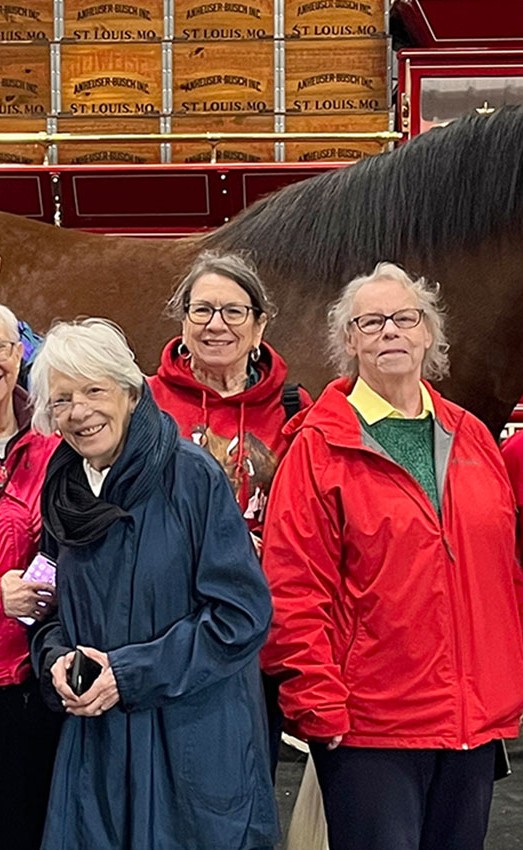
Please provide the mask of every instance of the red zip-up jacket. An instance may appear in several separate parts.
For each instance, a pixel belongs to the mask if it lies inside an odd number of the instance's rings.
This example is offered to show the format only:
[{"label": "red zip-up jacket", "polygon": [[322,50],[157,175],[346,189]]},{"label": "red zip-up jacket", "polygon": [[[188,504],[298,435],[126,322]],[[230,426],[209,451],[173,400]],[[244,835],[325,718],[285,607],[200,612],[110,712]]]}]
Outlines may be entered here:
[{"label": "red zip-up jacket", "polygon": [[[20,427],[19,431],[8,444],[6,458],[0,464],[0,576],[12,569],[25,569],[38,550],[41,527],[40,497],[48,461],[59,441],[55,436],[47,437],[30,430],[30,412],[25,391],[17,386],[14,391],[15,414]],[[2,597],[0,592],[0,686],[19,684],[26,679],[30,671],[30,664],[28,652],[27,628],[15,618],[8,618],[4,613]]]},{"label": "red zip-up jacket", "polygon": [[341,379],[331,383],[309,411],[291,421],[296,434],[274,480],[265,527],[263,564],[271,586],[275,611],[272,631],[261,662],[267,672],[283,677],[279,698],[290,729],[301,737],[323,740],[343,734],[343,744],[352,746],[467,749],[497,738],[518,736],[523,705],[523,590],[521,569],[515,560],[515,520],[513,496],[499,451],[484,425],[466,411],[445,400],[428,385],[435,407],[434,439],[436,475],[441,504],[441,519],[421,485],[365,432],[347,398],[351,382]]},{"label": "red zip-up jacket", "polygon": [[501,445],[501,451],[514,492],[518,511],[518,546],[520,559],[523,559],[523,431],[518,430]]},{"label": "red zip-up jacket", "polygon": [[[164,349],[157,374],[148,380],[153,396],[159,407],[174,417],[183,436],[204,447],[221,463],[234,489],[238,503],[251,531],[260,531],[263,523],[267,498],[276,467],[287,444],[281,433],[287,417],[282,402],[282,394],[287,376],[287,367],[282,357],[266,343],[260,344],[261,356],[256,365],[260,378],[255,384],[239,393],[224,397],[195,378],[188,362],[179,356],[178,352],[181,336],[170,341]],[[313,402],[307,391],[299,387],[301,408]]]}]

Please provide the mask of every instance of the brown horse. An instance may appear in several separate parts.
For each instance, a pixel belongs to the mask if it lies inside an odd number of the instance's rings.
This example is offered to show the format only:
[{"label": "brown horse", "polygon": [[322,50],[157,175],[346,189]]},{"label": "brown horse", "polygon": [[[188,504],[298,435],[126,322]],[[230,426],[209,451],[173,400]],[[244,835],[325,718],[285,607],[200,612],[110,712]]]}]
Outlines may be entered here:
[{"label": "brown horse", "polygon": [[440,282],[449,317],[452,375],[443,388],[445,393],[480,416],[494,433],[499,432],[523,389],[523,107],[505,108],[490,116],[470,116],[416,138],[395,151],[290,186],[258,202],[221,229],[202,237],[176,241],[109,238],[53,228],[8,215],[0,215],[0,299],[36,328],[44,328],[54,316],[69,318],[79,313],[105,315],[121,323],[135,345],[141,365],[147,370],[155,368],[162,344],[175,329],[160,317],[165,301],[197,252],[205,248],[251,250],[281,310],[269,337],[289,362],[291,376],[317,392],[331,374],[324,356],[325,310],[347,278],[372,269],[379,260],[391,260]]}]

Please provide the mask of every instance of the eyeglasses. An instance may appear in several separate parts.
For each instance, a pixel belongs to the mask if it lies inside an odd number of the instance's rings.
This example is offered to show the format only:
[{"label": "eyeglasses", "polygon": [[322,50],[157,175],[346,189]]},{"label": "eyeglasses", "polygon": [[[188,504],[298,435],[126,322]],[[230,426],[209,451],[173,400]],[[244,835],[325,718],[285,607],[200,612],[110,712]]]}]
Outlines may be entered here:
[{"label": "eyeglasses", "polygon": [[4,362],[8,360],[12,354],[13,348],[16,344],[15,342],[0,340],[0,362]]},{"label": "eyeglasses", "polygon": [[360,331],[366,334],[373,334],[382,331],[390,318],[395,326],[402,330],[411,329],[419,325],[424,314],[423,309],[407,308],[395,312],[389,315],[378,313],[369,313],[353,318],[348,324],[355,324]]},{"label": "eyeglasses", "polygon": [[[47,411],[57,419],[71,413],[74,406],[78,404],[85,406],[92,407],[101,402],[108,400],[114,391],[113,388],[107,388],[93,385],[88,387],[82,392],[60,397],[54,400],[50,400],[47,405]],[[76,400],[73,395],[77,396]]]},{"label": "eyeglasses", "polygon": [[186,306],[186,314],[188,318],[192,323],[200,325],[205,325],[212,321],[215,313],[219,313],[223,322],[228,325],[235,326],[241,325],[245,323],[250,312],[257,314],[260,312],[254,307],[240,304],[230,303],[226,304],[221,307],[215,307],[205,302],[195,302]]}]

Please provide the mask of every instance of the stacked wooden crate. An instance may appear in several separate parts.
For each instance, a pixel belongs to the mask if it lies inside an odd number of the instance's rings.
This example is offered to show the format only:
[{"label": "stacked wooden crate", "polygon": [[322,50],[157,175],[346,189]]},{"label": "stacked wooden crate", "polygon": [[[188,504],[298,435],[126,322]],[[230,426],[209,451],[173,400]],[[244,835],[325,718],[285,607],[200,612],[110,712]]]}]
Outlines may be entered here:
[{"label": "stacked wooden crate", "polygon": [[[101,3],[94,0],[24,0],[24,6],[0,5],[0,132],[42,130],[72,133],[189,133],[338,132],[387,130],[389,126],[389,43],[386,35],[388,0],[312,0],[249,0],[245,2],[203,2],[199,0],[141,0],[134,3]],[[160,144],[145,141],[139,144],[109,142],[62,144],[51,151],[52,162],[110,163],[189,162],[209,161],[210,149],[208,142]],[[253,142],[235,140],[219,144],[218,161],[291,161],[352,160],[380,150],[384,146],[373,142]],[[44,158],[44,146],[0,146],[0,161],[39,162]]]}]

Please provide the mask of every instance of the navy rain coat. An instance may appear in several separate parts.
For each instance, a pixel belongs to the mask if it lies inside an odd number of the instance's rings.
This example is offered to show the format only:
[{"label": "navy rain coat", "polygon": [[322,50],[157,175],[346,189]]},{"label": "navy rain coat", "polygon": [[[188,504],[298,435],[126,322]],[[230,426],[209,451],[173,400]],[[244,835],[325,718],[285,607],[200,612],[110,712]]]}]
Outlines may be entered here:
[{"label": "navy rain coat", "polygon": [[[180,438],[172,418],[159,412],[147,388],[132,417],[124,449],[104,482],[101,499],[121,507],[127,514],[112,524],[104,538],[83,546],[58,544],[58,617],[40,629],[33,643],[33,663],[42,674],[44,695],[53,708],[61,708],[48,671],[58,656],[80,644],[108,651],[122,701],[99,718],[66,717],[59,746],[42,850],[243,850],[273,844],[278,838],[277,817],[269,770],[264,711],[260,688],[258,653],[269,628],[271,605],[267,585],[225,475],[215,461],[197,447]],[[50,466],[54,473],[79,458],[65,443],[58,449]]]}]

